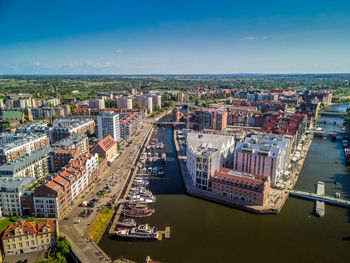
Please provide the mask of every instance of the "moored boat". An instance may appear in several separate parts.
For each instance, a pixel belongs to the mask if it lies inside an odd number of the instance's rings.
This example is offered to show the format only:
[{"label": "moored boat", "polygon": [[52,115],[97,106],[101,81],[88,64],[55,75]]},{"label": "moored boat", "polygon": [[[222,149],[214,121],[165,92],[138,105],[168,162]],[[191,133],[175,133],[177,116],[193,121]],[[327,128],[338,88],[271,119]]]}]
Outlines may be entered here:
[{"label": "moored boat", "polygon": [[127,218],[120,222],[117,222],[117,226],[120,227],[130,227],[128,228],[134,227],[136,226],[136,222],[135,220],[131,218]]},{"label": "moored boat", "polygon": [[116,232],[116,236],[123,239],[132,240],[158,240],[159,234],[158,229],[155,227],[151,227],[146,224],[144,225],[140,225],[136,227],[130,229],[122,228],[118,228]]}]

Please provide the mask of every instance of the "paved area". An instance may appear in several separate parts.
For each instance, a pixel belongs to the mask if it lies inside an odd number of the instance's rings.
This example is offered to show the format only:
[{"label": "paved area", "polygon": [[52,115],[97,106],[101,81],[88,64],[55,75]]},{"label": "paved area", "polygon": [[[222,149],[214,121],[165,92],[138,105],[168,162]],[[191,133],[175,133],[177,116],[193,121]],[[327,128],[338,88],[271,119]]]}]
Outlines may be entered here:
[{"label": "paved area", "polygon": [[14,255],[10,256],[6,256],[4,259],[5,262],[14,263],[27,260],[27,263],[35,263],[43,259],[44,259],[45,253],[47,251],[43,250],[40,250],[42,251],[38,251],[29,253]]},{"label": "paved area", "polygon": [[[59,222],[61,235],[65,235],[72,245],[73,251],[82,262],[111,262],[111,259],[93,242],[89,238],[85,233],[100,209],[104,206],[111,200],[115,201],[121,192],[129,174],[132,165],[140,149],[145,138],[152,126],[149,124],[144,124],[136,138],[130,146],[125,148],[121,156],[113,162],[111,166],[107,168],[99,180],[91,185],[91,187],[83,194],[80,197]],[[89,201],[96,197],[96,193],[103,188],[108,184],[110,188],[106,193],[99,201],[95,207],[91,208],[78,207],[84,201]],[[85,214],[88,216],[80,216]]]}]

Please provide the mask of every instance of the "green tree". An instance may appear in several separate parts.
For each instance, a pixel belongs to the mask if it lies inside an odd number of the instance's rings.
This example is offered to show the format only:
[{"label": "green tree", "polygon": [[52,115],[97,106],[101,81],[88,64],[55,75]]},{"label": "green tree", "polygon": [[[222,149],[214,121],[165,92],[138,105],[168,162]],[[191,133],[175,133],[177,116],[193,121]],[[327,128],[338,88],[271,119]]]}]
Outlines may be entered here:
[{"label": "green tree", "polygon": [[71,252],[71,246],[67,239],[64,237],[60,236],[58,239],[57,244],[56,242],[56,247],[59,252],[64,256]]}]

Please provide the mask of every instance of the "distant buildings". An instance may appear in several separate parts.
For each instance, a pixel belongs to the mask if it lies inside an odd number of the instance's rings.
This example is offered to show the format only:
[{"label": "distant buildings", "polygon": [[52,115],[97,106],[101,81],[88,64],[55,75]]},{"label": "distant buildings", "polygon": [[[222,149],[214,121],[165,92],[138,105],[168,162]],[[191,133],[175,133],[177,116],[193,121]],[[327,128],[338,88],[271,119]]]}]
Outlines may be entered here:
[{"label": "distant buildings", "polygon": [[105,100],[101,99],[90,99],[89,102],[89,107],[95,109],[101,110],[105,109]]},{"label": "distant buildings", "polygon": [[4,232],[2,239],[3,246],[5,255],[13,255],[32,252],[50,248],[51,247],[53,248],[56,242],[56,221],[52,220],[46,220],[43,222],[26,222],[21,219],[16,223],[8,227]]},{"label": "distant buildings", "polygon": [[98,117],[98,133],[99,139],[100,141],[109,135],[111,135],[113,139],[117,142],[121,141],[120,131],[119,114],[113,111],[104,111],[106,112],[101,112],[99,116]]},{"label": "distant buildings", "polygon": [[239,172],[228,168],[221,167],[214,175],[211,179],[211,191],[216,194],[253,205],[263,205],[267,199],[270,192],[270,178],[252,174]]},{"label": "distant buildings", "polygon": [[181,113],[178,107],[175,107],[172,111],[172,121],[175,122],[179,122],[182,114]]},{"label": "distant buildings", "polygon": [[184,102],[184,93],[179,91],[177,94],[177,101],[181,103]]},{"label": "distant buildings", "polygon": [[269,120],[265,122],[263,127],[262,127],[261,131],[265,133],[276,134],[286,135],[290,136],[291,140],[291,146],[293,152],[299,143],[300,143],[301,139],[305,132],[306,128],[306,124],[307,120],[305,115],[301,113],[291,114],[286,114],[280,113],[282,114],[276,114],[270,117]]},{"label": "distant buildings", "polygon": [[233,164],[233,169],[240,171],[271,178],[271,185],[274,186],[277,180],[283,173],[289,163],[291,152],[291,148],[290,139],[284,137],[280,135],[259,134],[261,135],[251,135],[250,137],[246,137],[243,142],[237,142],[234,153]]},{"label": "distant buildings", "polygon": [[117,101],[117,107],[118,109],[122,109],[131,110],[133,107],[132,103],[132,99],[130,98],[118,98]]},{"label": "distant buildings", "polygon": [[218,130],[224,130],[227,126],[227,112],[223,109],[203,109],[201,110],[196,110],[195,113],[195,121],[193,125],[194,129],[197,130],[209,129]]},{"label": "distant buildings", "polygon": [[186,164],[188,172],[192,179],[193,184],[197,189],[208,190],[209,182],[210,179],[219,168],[223,166],[231,166],[232,162],[232,157],[235,142],[233,136],[195,133],[187,133],[187,162]]}]

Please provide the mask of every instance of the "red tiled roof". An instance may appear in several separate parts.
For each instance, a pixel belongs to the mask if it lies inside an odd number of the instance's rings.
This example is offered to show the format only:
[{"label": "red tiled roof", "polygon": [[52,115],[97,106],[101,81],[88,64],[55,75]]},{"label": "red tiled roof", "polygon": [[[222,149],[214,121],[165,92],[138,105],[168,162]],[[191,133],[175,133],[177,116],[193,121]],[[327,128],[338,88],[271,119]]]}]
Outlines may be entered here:
[{"label": "red tiled roof", "polygon": [[[37,234],[41,234],[46,233],[55,232],[56,228],[55,227],[55,222],[54,220],[50,220],[46,219],[47,220],[43,222],[39,222],[37,225]],[[47,232],[43,232],[43,228],[46,226],[49,227],[49,231]]]},{"label": "red tiled roof", "polygon": [[26,222],[22,220],[19,220],[18,222],[9,226],[4,232],[2,239],[7,239],[12,238],[17,235],[16,234],[14,230],[18,227],[22,228],[23,232],[24,235],[28,235],[35,234],[37,231],[35,222]]},{"label": "red tiled roof", "polygon": [[117,144],[116,142],[111,135],[109,135],[106,137],[97,144],[99,146],[105,151],[107,151],[113,147],[113,146]]},{"label": "red tiled roof", "polygon": [[[220,170],[215,172],[214,177],[212,177],[212,180],[219,183],[231,184],[235,184],[235,186],[247,188],[248,186],[250,190],[254,191],[263,192],[264,190],[264,184],[266,180],[267,182],[267,178],[262,176],[256,175],[249,173],[237,171],[230,169],[222,167],[221,166]],[[241,173],[253,176],[253,178],[243,177],[238,175],[238,173]],[[237,172],[237,175],[234,174],[234,172]],[[233,172],[231,173],[228,172]]]}]

